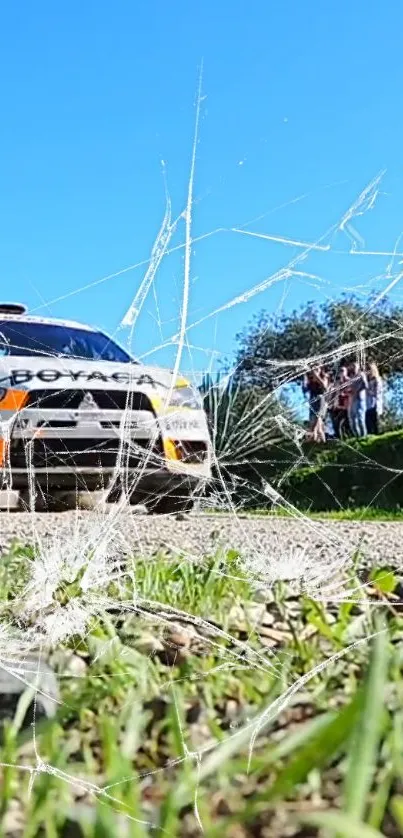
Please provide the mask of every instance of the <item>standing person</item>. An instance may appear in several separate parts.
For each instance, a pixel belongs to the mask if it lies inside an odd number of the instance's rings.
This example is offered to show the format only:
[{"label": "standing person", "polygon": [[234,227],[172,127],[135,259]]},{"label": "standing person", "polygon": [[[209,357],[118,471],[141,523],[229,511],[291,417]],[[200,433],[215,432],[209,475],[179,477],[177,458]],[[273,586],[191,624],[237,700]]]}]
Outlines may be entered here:
[{"label": "standing person", "polygon": [[312,437],[315,442],[326,442],[325,423],[327,408],[326,399],[326,395],[328,388],[328,377],[323,367],[314,367],[310,373],[305,377],[303,387],[309,398],[309,418]]},{"label": "standing person", "polygon": [[373,362],[369,364],[368,373],[367,409],[366,412],[366,423],[368,434],[379,435],[379,419],[382,415],[383,411],[383,383],[376,364]]},{"label": "standing person", "polygon": [[337,381],[333,374],[329,374],[328,387],[326,399],[327,403],[327,407],[333,431],[334,437],[339,439],[339,423],[338,419],[339,415],[338,406],[338,402]]},{"label": "standing person", "polygon": [[336,377],[334,387],[334,410],[333,419],[336,438],[340,439],[350,435],[351,433],[348,416],[349,394],[350,379],[349,379],[347,367],[343,365],[340,368]]},{"label": "standing person", "polygon": [[368,382],[365,373],[356,361],[351,367],[351,373],[349,385],[350,392],[349,419],[352,430],[356,437],[362,437],[366,436],[366,395],[368,386]]}]

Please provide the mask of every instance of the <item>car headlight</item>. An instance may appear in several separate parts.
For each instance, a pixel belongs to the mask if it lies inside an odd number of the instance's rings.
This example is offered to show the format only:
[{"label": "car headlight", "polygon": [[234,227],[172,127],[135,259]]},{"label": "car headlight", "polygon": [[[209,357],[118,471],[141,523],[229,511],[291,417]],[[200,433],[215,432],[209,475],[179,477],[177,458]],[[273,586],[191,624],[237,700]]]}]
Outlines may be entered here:
[{"label": "car headlight", "polygon": [[182,407],[199,410],[203,408],[203,404],[202,399],[198,391],[187,384],[186,386],[178,386],[173,389],[169,403],[169,407]]}]

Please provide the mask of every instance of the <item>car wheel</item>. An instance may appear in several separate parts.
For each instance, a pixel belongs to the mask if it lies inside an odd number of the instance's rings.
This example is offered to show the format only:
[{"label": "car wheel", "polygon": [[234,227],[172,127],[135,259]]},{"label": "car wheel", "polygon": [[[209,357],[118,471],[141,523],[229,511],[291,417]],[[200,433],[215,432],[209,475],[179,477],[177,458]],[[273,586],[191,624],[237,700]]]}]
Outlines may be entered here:
[{"label": "car wheel", "polygon": [[193,507],[194,501],[192,497],[188,497],[181,495],[165,495],[145,502],[147,509],[150,513],[159,515],[162,514],[169,514],[190,512]]},{"label": "car wheel", "polygon": [[122,496],[123,492],[123,490],[121,486],[114,486],[109,492],[107,496],[107,503],[110,504],[118,503],[120,500]]},{"label": "car wheel", "polygon": [[[47,492],[39,490],[36,495],[34,501],[34,512],[62,512],[75,509],[77,505],[77,501],[75,493],[68,493],[61,491]],[[32,499],[29,492],[21,492],[20,499],[20,504],[23,510],[30,511],[32,507]]]}]

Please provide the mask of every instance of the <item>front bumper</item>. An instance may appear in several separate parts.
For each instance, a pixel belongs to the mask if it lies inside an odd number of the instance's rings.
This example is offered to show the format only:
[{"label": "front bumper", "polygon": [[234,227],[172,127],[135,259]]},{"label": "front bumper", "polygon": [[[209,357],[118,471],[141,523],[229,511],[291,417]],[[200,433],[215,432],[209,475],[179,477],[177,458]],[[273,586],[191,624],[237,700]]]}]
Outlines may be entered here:
[{"label": "front bumper", "polygon": [[165,485],[187,483],[193,488],[208,481],[211,471],[211,456],[210,445],[204,413],[196,411],[175,411],[161,417],[147,411],[106,411],[96,414],[72,416],[71,411],[47,410],[23,409],[10,426],[8,435],[3,433],[3,461],[0,467],[0,474],[2,485],[25,491],[33,480],[39,485],[49,489],[102,490],[109,485],[119,483],[131,489],[140,487],[142,491],[153,491]]}]

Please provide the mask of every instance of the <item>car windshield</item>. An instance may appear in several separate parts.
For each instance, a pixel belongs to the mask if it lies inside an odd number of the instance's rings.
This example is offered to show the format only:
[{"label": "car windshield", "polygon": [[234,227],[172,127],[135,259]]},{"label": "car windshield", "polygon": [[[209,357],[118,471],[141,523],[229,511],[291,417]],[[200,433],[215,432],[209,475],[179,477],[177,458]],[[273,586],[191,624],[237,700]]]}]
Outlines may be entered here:
[{"label": "car windshield", "polygon": [[123,363],[129,363],[133,361],[129,355],[108,337],[100,332],[65,326],[58,324],[11,320],[0,320],[0,356],[26,356],[65,357],[90,360],[100,360]]}]

